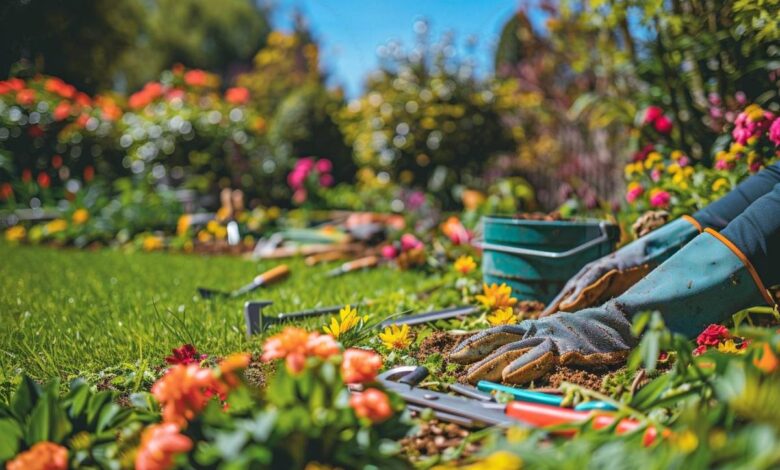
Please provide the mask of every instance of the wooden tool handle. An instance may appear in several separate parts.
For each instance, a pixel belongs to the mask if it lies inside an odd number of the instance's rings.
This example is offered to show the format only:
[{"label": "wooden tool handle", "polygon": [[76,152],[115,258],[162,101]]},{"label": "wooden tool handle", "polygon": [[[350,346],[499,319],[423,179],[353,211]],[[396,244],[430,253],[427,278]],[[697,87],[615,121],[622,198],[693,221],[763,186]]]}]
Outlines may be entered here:
[{"label": "wooden tool handle", "polygon": [[318,254],[314,254],[309,256],[304,259],[305,264],[308,266],[313,266],[323,262],[334,261],[342,259],[347,255],[344,251],[331,251]]},{"label": "wooden tool handle", "polygon": [[345,263],[344,263],[343,267],[343,271],[346,272],[352,271],[365,268],[373,267],[377,265],[379,261],[379,258],[375,256],[369,256]]},{"label": "wooden tool handle", "polygon": [[256,283],[266,285],[283,279],[291,273],[287,265],[279,265],[261,274],[255,278]]}]

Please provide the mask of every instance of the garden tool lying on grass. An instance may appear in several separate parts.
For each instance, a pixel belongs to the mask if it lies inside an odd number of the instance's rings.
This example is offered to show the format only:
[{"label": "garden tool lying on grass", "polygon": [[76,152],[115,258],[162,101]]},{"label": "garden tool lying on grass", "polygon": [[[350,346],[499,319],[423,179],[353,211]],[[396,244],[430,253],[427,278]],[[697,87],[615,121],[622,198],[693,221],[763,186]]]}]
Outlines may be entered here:
[{"label": "garden tool lying on grass", "polygon": [[622,362],[638,341],[632,332],[631,321],[634,315],[658,310],[669,330],[693,337],[709,324],[723,321],[736,312],[749,307],[772,301],[746,256],[721,234],[707,229],[624,293],[601,306],[570,313],[561,312],[538,320],[525,320],[516,325],[507,325],[487,329],[464,340],[449,354],[452,361],[465,364],[474,363],[467,371],[467,380],[473,383],[483,380],[523,383],[539,378],[557,365],[587,366],[616,364]]},{"label": "garden tool lying on grass", "polygon": [[[402,397],[411,411],[419,413],[426,409],[432,410],[435,418],[470,428],[493,426],[516,426],[538,428],[566,425],[577,425],[591,419],[591,425],[596,429],[606,428],[614,425],[617,435],[638,430],[642,427],[642,423],[636,420],[624,418],[615,423],[616,415],[600,412],[578,411],[560,407],[527,402],[513,401],[506,403],[498,403],[493,396],[471,387],[460,384],[452,384],[451,390],[464,396],[459,396],[418,388],[418,384],[428,376],[427,368],[420,366],[401,366],[389,370],[378,375],[377,379],[385,388],[394,392]],[[647,446],[658,437],[655,428],[649,427],[644,431],[643,441]],[[563,435],[573,435],[577,431],[569,429],[555,431]]]},{"label": "garden tool lying on grass", "polygon": [[377,267],[379,263],[379,257],[372,255],[344,263],[338,267],[326,273],[326,277],[335,277],[355,271]]},{"label": "garden tool lying on grass", "polygon": [[224,292],[200,287],[197,289],[201,297],[205,299],[209,299],[215,297],[228,297],[233,298],[238,297],[255,290],[262,286],[265,286],[283,279],[289,275],[290,271],[287,265],[279,265],[255,277],[252,282],[232,292]]},{"label": "garden tool lying on grass", "polygon": [[[278,323],[333,314],[345,307],[344,305],[324,307],[296,312],[266,315],[262,315],[262,309],[271,305],[272,301],[247,301],[244,306],[244,314],[248,337],[261,332],[270,326]],[[459,317],[479,312],[478,308],[470,306],[457,307],[388,319],[378,324],[378,328],[384,328],[390,325],[399,325],[403,324],[414,325]],[[365,305],[370,304],[371,300],[360,304]],[[356,309],[359,305],[350,305]]]}]

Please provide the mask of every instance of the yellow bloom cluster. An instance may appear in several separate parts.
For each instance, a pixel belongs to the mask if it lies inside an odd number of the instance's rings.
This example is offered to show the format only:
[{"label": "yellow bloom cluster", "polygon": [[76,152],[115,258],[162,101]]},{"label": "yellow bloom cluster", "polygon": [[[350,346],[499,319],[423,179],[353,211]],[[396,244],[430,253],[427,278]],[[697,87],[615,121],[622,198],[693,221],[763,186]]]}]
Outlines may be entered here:
[{"label": "yellow bloom cluster", "polygon": [[6,241],[17,242],[24,240],[26,236],[26,229],[20,225],[16,225],[6,230],[5,235]]},{"label": "yellow bloom cluster", "polygon": [[401,326],[395,325],[391,325],[385,328],[383,332],[378,335],[380,339],[388,349],[406,349],[411,343],[410,330],[409,325],[405,324]]},{"label": "yellow bloom cluster", "polygon": [[51,234],[58,233],[66,230],[68,226],[67,220],[62,219],[55,219],[45,224],[44,228],[45,228],[46,233]]},{"label": "yellow bloom cluster", "polygon": [[329,326],[327,325],[323,327],[324,331],[337,339],[343,334],[357,326],[362,321],[366,321],[368,317],[366,316],[361,317],[357,315],[357,310],[348,305],[340,309],[338,318],[333,317]]},{"label": "yellow bloom cluster", "polygon": [[489,286],[485,283],[483,286],[483,295],[477,295],[476,300],[480,302],[485,307],[491,310],[501,309],[507,307],[513,307],[517,302],[517,300],[511,297],[512,291],[511,287],[503,283],[501,285],[493,284]]},{"label": "yellow bloom cluster", "polygon": [[474,260],[471,256],[461,256],[455,261],[454,265],[454,269],[459,273],[465,275],[471,272],[476,268],[476,264]]},{"label": "yellow bloom cluster", "polygon": [[74,224],[78,225],[86,223],[90,217],[89,213],[86,209],[80,208],[75,211],[72,216],[72,220]]},{"label": "yellow bloom cluster", "polygon": [[512,307],[505,307],[493,311],[493,313],[487,316],[487,320],[489,324],[493,326],[506,325],[511,325],[517,323],[517,317],[513,311]]}]

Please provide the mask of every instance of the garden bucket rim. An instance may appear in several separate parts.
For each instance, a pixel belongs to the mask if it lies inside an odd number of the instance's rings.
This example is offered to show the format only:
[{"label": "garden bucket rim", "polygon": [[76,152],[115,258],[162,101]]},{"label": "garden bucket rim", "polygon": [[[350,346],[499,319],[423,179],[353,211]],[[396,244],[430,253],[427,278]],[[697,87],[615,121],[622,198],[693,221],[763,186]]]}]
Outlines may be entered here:
[{"label": "garden bucket rim", "polygon": [[510,225],[549,225],[556,226],[554,225],[573,227],[571,226],[588,227],[606,225],[617,225],[613,222],[593,218],[564,220],[545,220],[519,219],[511,216],[487,215],[483,217],[483,223],[501,224]]}]

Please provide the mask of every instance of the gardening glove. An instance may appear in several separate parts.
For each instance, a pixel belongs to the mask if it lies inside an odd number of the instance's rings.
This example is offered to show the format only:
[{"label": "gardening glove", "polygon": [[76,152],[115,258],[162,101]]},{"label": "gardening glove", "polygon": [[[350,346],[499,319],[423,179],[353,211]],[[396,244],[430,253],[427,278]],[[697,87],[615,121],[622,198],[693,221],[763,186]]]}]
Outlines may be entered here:
[{"label": "gardening glove", "polygon": [[568,365],[614,364],[620,362],[637,341],[631,334],[630,322],[636,314],[649,311],[659,311],[670,330],[692,337],[710,324],[723,321],[739,310],[766,302],[773,303],[755,270],[745,255],[721,234],[708,229],[701,234],[624,293],[599,307],[582,310],[575,315],[560,313],[538,320],[527,320],[515,326],[500,326],[478,333],[459,344],[450,354],[451,360],[461,363],[476,363],[468,369],[466,379],[472,383],[482,379],[515,383],[523,383],[542,376],[557,364]]},{"label": "gardening glove", "polygon": [[468,369],[466,379],[472,383],[482,380],[515,383],[524,383],[535,379],[547,373],[556,365],[577,365],[614,364],[622,362],[636,342],[631,333],[631,324],[621,312],[614,308],[588,309],[575,315],[562,313],[538,320],[527,320],[515,325],[508,325],[491,328],[471,336],[456,347],[450,355],[450,360],[466,364],[478,361]]},{"label": "gardening glove", "polygon": [[576,275],[568,281],[560,293],[550,303],[541,316],[548,316],[558,311],[575,312],[587,307],[597,305],[622,293],[645,276],[653,269],[695,237],[700,231],[698,223],[692,217],[685,216],[669,223],[632,242],[613,253],[588,264]]}]

